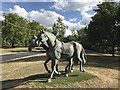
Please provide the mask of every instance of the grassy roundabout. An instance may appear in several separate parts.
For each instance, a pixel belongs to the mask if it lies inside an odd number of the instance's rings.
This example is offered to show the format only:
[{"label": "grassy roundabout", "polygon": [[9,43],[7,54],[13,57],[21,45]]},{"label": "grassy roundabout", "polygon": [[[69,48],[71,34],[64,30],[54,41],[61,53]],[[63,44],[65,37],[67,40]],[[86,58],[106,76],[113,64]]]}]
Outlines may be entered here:
[{"label": "grassy roundabout", "polygon": [[52,87],[50,88],[54,87],[58,88],[56,87],[64,87],[62,86],[66,87],[71,84],[76,83],[74,82],[79,82],[89,80],[95,78],[97,78],[97,76],[91,74],[86,72],[81,72],[78,70],[74,70],[74,72],[69,74],[69,77],[65,77],[65,74],[62,70],[61,72],[61,76],[60,77],[58,76],[54,76],[54,78],[53,78],[51,83],[47,83],[47,80],[49,76],[49,74],[42,74],[38,76],[38,78],[32,81],[38,88],[48,88]]}]

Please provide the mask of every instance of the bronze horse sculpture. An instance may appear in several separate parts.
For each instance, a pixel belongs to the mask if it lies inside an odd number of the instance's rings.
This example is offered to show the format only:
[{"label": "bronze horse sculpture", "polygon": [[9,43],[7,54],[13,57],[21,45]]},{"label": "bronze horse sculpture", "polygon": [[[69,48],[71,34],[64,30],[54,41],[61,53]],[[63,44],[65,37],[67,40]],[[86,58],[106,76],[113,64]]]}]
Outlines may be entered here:
[{"label": "bronze horse sculpture", "polygon": [[[82,45],[76,42],[72,41],[67,43],[61,42],[57,39],[55,35],[49,32],[44,31],[42,30],[38,36],[39,37],[35,38],[34,43],[35,44],[42,46],[46,51],[47,59],[44,64],[47,71],[50,72],[48,69],[47,64],[51,59],[52,66],[51,64],[52,71],[50,76],[48,80],[48,82],[51,82],[51,80],[53,77],[54,73],[59,74],[61,74],[58,71],[58,61],[62,58],[66,58],[69,62],[65,69],[66,75],[67,77],[68,75],[71,70],[73,66],[73,59],[79,62],[80,64],[80,71],[84,72],[84,68],[83,70],[82,65],[86,63],[86,56],[85,51]],[[31,42],[30,45],[28,47],[29,51],[30,50],[32,46]],[[32,42],[33,44],[33,41]]]}]

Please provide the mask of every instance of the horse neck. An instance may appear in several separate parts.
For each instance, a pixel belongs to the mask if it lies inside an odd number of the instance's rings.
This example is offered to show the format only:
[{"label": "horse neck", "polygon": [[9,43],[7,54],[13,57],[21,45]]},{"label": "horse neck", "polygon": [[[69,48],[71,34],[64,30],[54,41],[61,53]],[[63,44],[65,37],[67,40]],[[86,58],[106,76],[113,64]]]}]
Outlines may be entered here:
[{"label": "horse neck", "polygon": [[54,47],[55,43],[56,42],[52,40],[48,40],[47,43],[49,47],[50,48]]},{"label": "horse neck", "polygon": [[46,36],[47,34],[48,39],[47,43],[50,48],[53,47],[54,47],[55,43],[56,37],[55,35],[49,32],[45,32]]},{"label": "horse neck", "polygon": [[49,49],[46,45],[42,44],[41,47],[42,45],[43,49],[45,49],[47,52]]}]

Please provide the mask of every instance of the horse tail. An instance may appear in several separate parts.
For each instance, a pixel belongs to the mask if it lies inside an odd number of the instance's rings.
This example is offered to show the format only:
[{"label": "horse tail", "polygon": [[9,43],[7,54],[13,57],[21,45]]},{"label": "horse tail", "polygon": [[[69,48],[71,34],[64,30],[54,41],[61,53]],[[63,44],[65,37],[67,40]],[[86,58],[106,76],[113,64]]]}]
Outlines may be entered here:
[{"label": "horse tail", "polygon": [[76,63],[74,64],[78,64],[78,62],[80,59],[82,63],[85,64],[87,59],[87,57],[84,49],[82,45],[76,42],[73,42],[75,52],[74,50],[74,60],[72,60]]},{"label": "horse tail", "polygon": [[83,64],[85,64],[87,59],[87,56],[83,47],[81,54],[82,54],[81,57],[82,55]]}]

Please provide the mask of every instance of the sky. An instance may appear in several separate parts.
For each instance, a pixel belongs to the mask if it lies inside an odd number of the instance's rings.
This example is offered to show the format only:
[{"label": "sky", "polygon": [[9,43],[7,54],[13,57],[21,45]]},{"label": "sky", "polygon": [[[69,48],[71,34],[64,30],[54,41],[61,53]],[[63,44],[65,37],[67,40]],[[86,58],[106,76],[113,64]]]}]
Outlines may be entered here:
[{"label": "sky", "polygon": [[63,23],[67,26],[68,26],[68,29],[66,31],[66,35],[70,35],[71,34],[71,30],[75,29],[78,30],[84,27],[88,24],[89,24],[92,19],[90,18],[92,17],[97,13],[92,10],[97,9],[98,9],[97,5],[102,3],[104,1],[102,0],[36,0],[32,1],[24,0],[4,0],[4,3],[2,0],[2,9],[0,11],[0,21],[3,20],[4,20],[3,13],[16,13],[20,16],[28,20],[34,20],[38,22],[42,25],[43,25],[48,28],[51,29],[52,26],[57,19],[59,17],[63,19]]}]

